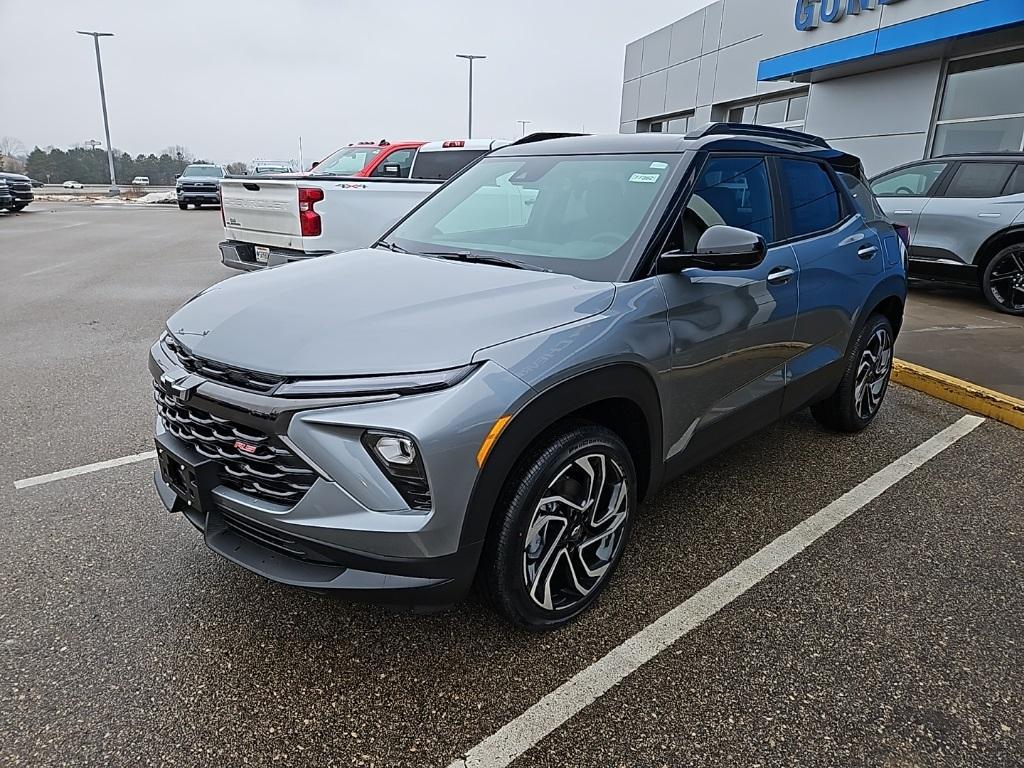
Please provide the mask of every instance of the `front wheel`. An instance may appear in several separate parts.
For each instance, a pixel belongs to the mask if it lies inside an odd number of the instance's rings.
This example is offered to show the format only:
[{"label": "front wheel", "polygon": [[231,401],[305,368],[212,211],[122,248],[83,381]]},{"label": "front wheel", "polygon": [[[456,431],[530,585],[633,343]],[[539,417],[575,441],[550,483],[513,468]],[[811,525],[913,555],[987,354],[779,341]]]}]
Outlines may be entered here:
[{"label": "front wheel", "polygon": [[982,277],[982,287],[985,297],[993,307],[1002,312],[1024,317],[1024,243],[1016,243],[1000,251],[987,264]]},{"label": "front wheel", "polygon": [[887,318],[877,314],[870,317],[849,352],[843,377],[836,391],[827,399],[812,406],[812,414],[817,421],[825,426],[838,431],[857,432],[868,426],[878,413],[887,390],[892,368],[894,337],[892,326]]},{"label": "front wheel", "polygon": [[606,586],[620,558],[629,535],[637,502],[636,477],[633,461],[623,441],[612,431],[593,423],[582,422],[543,438],[512,472],[495,512],[496,518],[481,561],[480,586],[491,604],[512,623],[529,631],[542,631],[560,628],[586,610]]},{"label": "front wheel", "polygon": [[28,203],[16,203],[11,208],[12,211],[19,212],[27,207]]},{"label": "front wheel", "polygon": [[187,210],[188,208],[188,204],[183,202],[179,202],[178,205],[180,210]]}]

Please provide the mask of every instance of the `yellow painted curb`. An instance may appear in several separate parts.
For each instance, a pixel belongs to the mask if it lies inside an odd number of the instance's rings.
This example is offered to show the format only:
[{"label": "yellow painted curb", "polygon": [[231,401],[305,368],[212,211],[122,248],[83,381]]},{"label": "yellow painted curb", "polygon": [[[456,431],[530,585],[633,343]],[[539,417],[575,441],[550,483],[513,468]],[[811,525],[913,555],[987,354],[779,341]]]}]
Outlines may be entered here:
[{"label": "yellow painted curb", "polygon": [[893,361],[892,380],[900,384],[998,421],[1011,425],[1024,430],[1024,401],[961,379],[921,366],[898,359]]}]

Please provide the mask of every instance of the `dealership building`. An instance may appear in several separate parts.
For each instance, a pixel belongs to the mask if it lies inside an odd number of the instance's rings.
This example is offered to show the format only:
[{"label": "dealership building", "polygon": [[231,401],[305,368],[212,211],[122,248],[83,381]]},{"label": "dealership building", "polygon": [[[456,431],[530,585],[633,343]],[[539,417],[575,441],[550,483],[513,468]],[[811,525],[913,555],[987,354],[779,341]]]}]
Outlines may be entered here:
[{"label": "dealership building", "polygon": [[869,175],[923,157],[971,151],[1024,151],[1024,0],[720,0],[626,46],[620,132],[682,132],[711,121],[733,121],[787,127],[822,136],[835,146],[861,156]]}]

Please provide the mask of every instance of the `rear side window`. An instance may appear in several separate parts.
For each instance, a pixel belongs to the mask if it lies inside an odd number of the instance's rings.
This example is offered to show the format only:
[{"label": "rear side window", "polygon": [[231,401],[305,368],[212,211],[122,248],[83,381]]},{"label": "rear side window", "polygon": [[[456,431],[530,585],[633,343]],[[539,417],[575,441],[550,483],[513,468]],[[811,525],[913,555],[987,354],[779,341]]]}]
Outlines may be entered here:
[{"label": "rear side window", "polygon": [[926,196],[934,186],[939,177],[949,164],[941,162],[921,164],[898,170],[880,176],[872,182],[871,187],[874,194],[880,197],[917,197]]},{"label": "rear side window", "polygon": [[437,151],[420,152],[416,158],[413,167],[413,178],[437,180],[447,180],[487,152],[488,150],[444,149]]},{"label": "rear side window", "polygon": [[964,162],[956,171],[943,196],[953,198],[972,198],[995,197],[1000,196],[1005,185],[1014,169],[1014,165],[1007,163]]},{"label": "rear side window", "polygon": [[850,174],[839,172],[838,176],[844,184],[852,197],[857,208],[866,221],[886,220],[886,216],[874,195],[862,180]]},{"label": "rear side window", "polygon": [[790,235],[796,237],[804,236],[831,228],[841,220],[841,209],[839,195],[829,174],[819,165],[813,162],[783,158],[779,162],[782,180],[786,192],[787,208],[786,213],[788,218]]},{"label": "rear side window", "polygon": [[1004,190],[1004,194],[1008,195],[1015,194],[1024,194],[1024,165],[1017,165],[1015,170],[1007,184]]},{"label": "rear side window", "polygon": [[704,168],[687,205],[666,249],[692,252],[704,231],[715,225],[726,225],[745,229],[761,235],[770,243],[775,240],[771,191],[767,167],[763,156],[717,157],[712,156]]}]

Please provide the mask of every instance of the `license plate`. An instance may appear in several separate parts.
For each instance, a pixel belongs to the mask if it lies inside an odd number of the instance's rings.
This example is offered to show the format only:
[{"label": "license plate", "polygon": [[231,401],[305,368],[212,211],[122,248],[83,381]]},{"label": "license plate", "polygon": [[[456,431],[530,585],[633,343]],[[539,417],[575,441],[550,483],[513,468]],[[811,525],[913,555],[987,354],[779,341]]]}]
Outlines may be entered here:
[{"label": "license plate", "polygon": [[255,246],[255,256],[256,262],[264,264],[268,263],[270,252],[269,247]]}]

